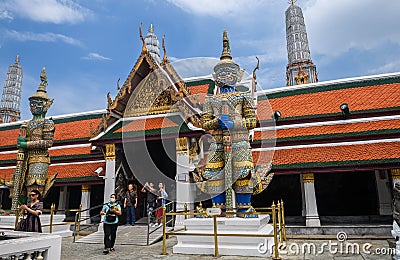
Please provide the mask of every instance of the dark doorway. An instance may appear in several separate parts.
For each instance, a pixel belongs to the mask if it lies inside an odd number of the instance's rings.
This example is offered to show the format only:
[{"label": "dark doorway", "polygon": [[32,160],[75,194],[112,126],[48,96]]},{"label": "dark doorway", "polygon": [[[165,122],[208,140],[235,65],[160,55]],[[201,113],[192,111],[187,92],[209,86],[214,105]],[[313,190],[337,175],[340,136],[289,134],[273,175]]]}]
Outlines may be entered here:
[{"label": "dark doorway", "polygon": [[318,211],[320,216],[350,216],[373,215],[378,215],[378,204],[375,176],[374,171],[364,171],[360,172],[327,173],[315,174],[315,188]]},{"label": "dark doorway", "polygon": [[273,179],[269,185],[262,193],[252,196],[252,206],[256,208],[259,207],[270,207],[273,201],[275,201],[275,205],[279,199],[284,201],[285,214],[287,216],[301,216],[302,212],[302,200],[300,179],[299,175],[275,175]]},{"label": "dark doorway", "polygon": [[[90,202],[90,207],[98,206],[99,205],[103,204],[104,194],[104,185],[102,184],[100,185],[91,185]],[[92,210],[90,210],[90,215],[91,217],[95,216],[101,212],[102,207],[99,207]],[[101,221],[100,220],[100,218],[98,215],[97,219],[92,219],[92,221],[97,222]]]},{"label": "dark doorway", "polygon": [[142,185],[143,185],[147,182],[152,182],[156,190],[158,190],[158,183],[161,182],[165,184],[165,188],[168,195],[168,200],[175,200],[175,189],[175,185],[176,165],[176,147],[175,138],[170,139],[154,140],[149,140],[140,142],[124,143],[123,148],[125,158],[130,170],[133,175],[133,179],[128,181],[136,185],[138,193],[138,206],[136,209],[136,215],[137,219],[146,215],[145,209],[146,205],[145,196],[146,194],[141,192]]},{"label": "dark doorway", "polygon": [[0,205],[2,210],[7,210],[11,209],[12,199],[10,197],[10,190],[8,188],[0,189],[0,197],[1,203]]},{"label": "dark doorway", "polygon": [[60,187],[58,186],[54,186],[52,187],[51,187],[46,197],[46,198],[43,199],[43,206],[45,209],[49,209],[51,208],[51,204],[55,203],[55,208],[57,209],[58,207],[60,191]]}]

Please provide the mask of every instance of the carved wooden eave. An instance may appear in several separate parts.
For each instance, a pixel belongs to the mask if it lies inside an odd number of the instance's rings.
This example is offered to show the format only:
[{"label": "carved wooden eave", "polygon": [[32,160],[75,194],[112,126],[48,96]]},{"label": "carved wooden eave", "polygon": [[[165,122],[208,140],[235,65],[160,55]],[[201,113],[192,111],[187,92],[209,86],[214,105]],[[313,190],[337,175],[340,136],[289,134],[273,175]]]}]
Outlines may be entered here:
[{"label": "carved wooden eave", "polygon": [[201,111],[201,106],[199,101],[190,91],[183,80],[179,75],[174,68],[166,58],[161,64],[162,68],[169,74],[176,87],[178,90],[176,97],[178,100],[185,99],[186,102],[180,102],[180,109],[183,113],[185,118],[185,123],[192,123],[196,127],[201,127],[200,118],[198,111]]},{"label": "carved wooden eave", "polygon": [[[113,100],[108,93],[107,100],[107,107],[108,113],[104,116],[102,121],[93,133],[93,137],[104,131],[121,117],[141,116],[180,111],[184,116],[186,123],[192,123],[195,127],[200,127],[200,117],[199,112],[201,107],[199,102],[190,92],[185,83],[170,63],[166,60],[160,64],[156,62],[148,52],[144,49],[118,92]],[[179,106],[174,106],[176,102],[184,99],[184,101],[179,102]],[[131,99],[132,94],[136,89],[135,95]],[[163,90],[159,90],[164,86]]]},{"label": "carved wooden eave", "polygon": [[92,137],[96,136],[107,129],[107,127],[111,125],[124,115],[125,109],[130,97],[130,95],[135,88],[149,73],[157,68],[157,64],[148,52],[144,49],[139,57],[136,62],[122,86],[119,90],[117,94],[113,100],[108,93],[107,102],[107,107],[108,113],[104,116],[102,120],[94,132]]}]

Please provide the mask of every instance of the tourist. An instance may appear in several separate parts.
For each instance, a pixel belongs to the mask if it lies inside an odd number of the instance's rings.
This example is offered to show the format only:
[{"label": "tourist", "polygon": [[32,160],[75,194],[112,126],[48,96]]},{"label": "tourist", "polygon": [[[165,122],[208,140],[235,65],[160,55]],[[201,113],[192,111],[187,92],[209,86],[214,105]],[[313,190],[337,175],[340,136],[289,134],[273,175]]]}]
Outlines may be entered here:
[{"label": "tourist", "polygon": [[23,231],[32,232],[37,232],[42,233],[42,229],[39,215],[42,214],[43,206],[43,202],[40,201],[40,192],[36,189],[29,192],[30,200],[31,198],[30,203],[27,204],[29,205],[21,205],[20,209],[24,210],[24,214],[26,214],[26,219],[23,228],[22,226]]},{"label": "tourist", "polygon": [[[165,192],[165,187],[163,183],[160,182],[158,186],[159,188],[158,195],[159,197],[157,198],[158,204],[157,206],[162,208],[157,210],[157,217],[158,227],[162,226],[161,221],[163,216],[162,211],[163,213],[163,207],[166,203],[166,199],[168,198],[168,195],[166,191]],[[156,224],[155,226],[157,226]]]},{"label": "tourist", "polygon": [[154,185],[151,181],[149,184],[147,181],[141,190],[142,192],[146,192],[147,212],[149,218],[150,216],[150,222],[149,224],[151,227],[156,226],[155,219],[154,215],[155,215],[153,211],[156,209],[156,200],[157,196],[156,195],[157,191],[154,187]]},{"label": "tourist", "polygon": [[116,203],[116,194],[111,194],[109,202],[104,205],[100,213],[101,215],[105,215],[104,220],[104,227],[103,225],[104,232],[104,241],[105,249],[103,250],[103,254],[107,254],[111,251],[115,251],[114,246],[116,238],[116,234],[118,225],[118,216],[122,214],[120,205]]},{"label": "tourist", "polygon": [[126,208],[126,225],[132,224],[130,225],[134,226],[135,224],[135,219],[136,221],[135,214],[135,209],[137,205],[137,194],[136,190],[133,189],[133,184],[129,184],[128,186],[128,190],[125,195],[126,195],[124,201],[124,208]]}]

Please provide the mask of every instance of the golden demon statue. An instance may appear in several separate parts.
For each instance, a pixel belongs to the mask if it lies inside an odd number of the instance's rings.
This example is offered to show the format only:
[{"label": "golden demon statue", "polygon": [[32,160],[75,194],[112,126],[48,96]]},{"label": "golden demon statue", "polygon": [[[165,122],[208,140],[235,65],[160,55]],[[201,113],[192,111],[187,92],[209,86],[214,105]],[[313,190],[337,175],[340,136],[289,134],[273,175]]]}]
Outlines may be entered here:
[{"label": "golden demon statue", "polygon": [[214,206],[226,207],[226,211],[232,211],[234,207],[232,197],[232,190],[235,191],[238,212],[243,212],[250,208],[250,202],[251,196],[255,190],[262,191],[262,186],[259,173],[255,171],[252,156],[249,138],[249,130],[256,128],[256,120],[255,105],[250,93],[240,92],[235,90],[236,83],[240,82],[243,72],[237,64],[232,60],[227,32],[223,32],[223,51],[219,62],[214,68],[214,77],[219,93],[212,95],[206,97],[203,109],[202,120],[202,129],[212,132],[213,140],[210,145],[207,164],[200,172],[201,176],[197,176],[196,180],[202,191],[211,195]]},{"label": "golden demon statue", "polygon": [[12,178],[12,182],[10,186],[12,199],[12,210],[16,210],[20,199],[25,200],[24,195],[28,194],[35,189],[39,190],[44,198],[55,181],[56,174],[47,180],[47,175],[50,163],[50,158],[48,150],[53,144],[53,140],[55,128],[54,123],[51,118],[47,120],[45,117],[46,113],[54,101],[47,96],[46,88],[48,84],[45,68],[43,68],[40,76],[41,82],[36,93],[29,98],[30,104],[30,108],[33,118],[28,122],[21,125],[20,132],[17,143],[19,149],[17,159],[17,166]]}]

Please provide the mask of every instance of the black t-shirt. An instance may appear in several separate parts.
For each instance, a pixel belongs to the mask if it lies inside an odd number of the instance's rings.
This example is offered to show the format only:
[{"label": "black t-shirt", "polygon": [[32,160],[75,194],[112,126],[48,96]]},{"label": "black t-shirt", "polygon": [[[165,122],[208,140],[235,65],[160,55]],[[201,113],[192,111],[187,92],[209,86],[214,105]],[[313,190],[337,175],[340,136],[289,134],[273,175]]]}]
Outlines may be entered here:
[{"label": "black t-shirt", "polygon": [[146,193],[147,202],[149,203],[153,203],[152,202],[156,201],[156,197],[157,197],[156,195],[152,193],[148,187],[145,187],[147,195]]}]

